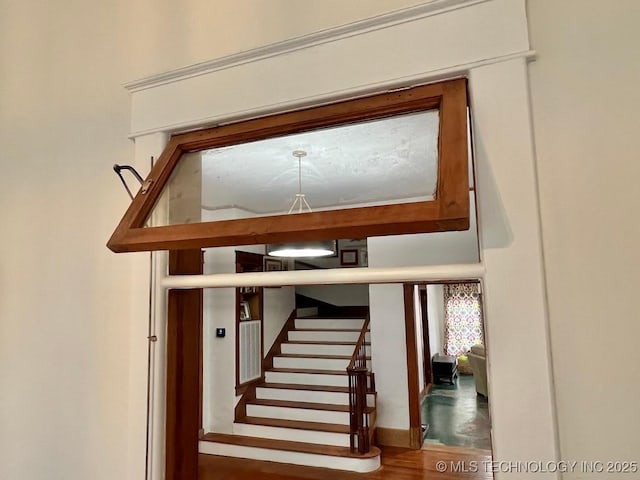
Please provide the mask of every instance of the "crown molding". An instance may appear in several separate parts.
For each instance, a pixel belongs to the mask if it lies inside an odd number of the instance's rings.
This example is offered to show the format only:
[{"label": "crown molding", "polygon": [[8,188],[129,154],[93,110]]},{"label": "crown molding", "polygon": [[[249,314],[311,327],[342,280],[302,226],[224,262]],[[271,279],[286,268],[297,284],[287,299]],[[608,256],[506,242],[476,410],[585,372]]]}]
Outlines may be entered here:
[{"label": "crown molding", "polygon": [[130,92],[135,92],[233,67],[247,63],[304,49],[390,27],[396,25],[446,13],[455,10],[468,7],[487,2],[492,0],[431,0],[420,4],[339,26],[263,46],[257,48],[169,71],[125,83],[124,87]]},{"label": "crown molding", "polygon": [[[395,88],[404,88],[418,86],[448,79],[466,77],[472,69],[518,59],[522,59],[527,62],[535,61],[537,54],[535,50],[524,51],[469,63],[461,64],[442,69],[425,71],[411,76],[395,78],[393,82],[369,83],[338,91],[333,91],[328,94],[324,94],[295,99],[287,102],[270,104],[266,106],[244,110],[240,110],[191,119],[187,121],[159,125],[152,128],[131,131],[127,138],[133,139],[143,136],[162,132],[181,133],[206,126],[210,127],[259,117],[270,113],[290,111],[312,105],[321,105],[339,99],[343,100],[352,99],[385,89],[392,92]],[[181,79],[176,77],[173,81],[178,81]]]}]

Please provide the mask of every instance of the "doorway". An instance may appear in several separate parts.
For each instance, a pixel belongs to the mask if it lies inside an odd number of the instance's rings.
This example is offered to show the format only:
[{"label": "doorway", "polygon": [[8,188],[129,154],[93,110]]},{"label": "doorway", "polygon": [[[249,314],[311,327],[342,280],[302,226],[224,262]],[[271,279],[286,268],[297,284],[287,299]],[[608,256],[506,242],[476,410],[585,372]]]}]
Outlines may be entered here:
[{"label": "doorway", "polygon": [[[413,411],[412,421],[419,417],[422,430],[421,448],[449,448],[462,451],[469,449],[491,455],[491,427],[487,383],[486,356],[481,288],[479,282],[413,284],[405,285],[405,302],[407,341],[407,360],[410,371],[413,361],[415,374],[410,381],[410,407]],[[411,388],[411,382],[418,384],[417,388]],[[415,346],[415,353],[410,351]]]}]

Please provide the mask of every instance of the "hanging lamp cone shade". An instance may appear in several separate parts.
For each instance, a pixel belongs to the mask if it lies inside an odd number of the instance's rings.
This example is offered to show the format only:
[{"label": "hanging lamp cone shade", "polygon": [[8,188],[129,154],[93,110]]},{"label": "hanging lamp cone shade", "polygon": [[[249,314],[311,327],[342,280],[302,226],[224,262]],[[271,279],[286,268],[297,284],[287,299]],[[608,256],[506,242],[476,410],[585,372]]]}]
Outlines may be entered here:
[{"label": "hanging lamp cone shade", "polygon": [[267,254],[271,256],[280,257],[287,257],[291,258],[302,257],[320,257],[336,255],[336,240],[330,240],[328,241],[291,242],[276,244],[271,244],[267,245]]}]

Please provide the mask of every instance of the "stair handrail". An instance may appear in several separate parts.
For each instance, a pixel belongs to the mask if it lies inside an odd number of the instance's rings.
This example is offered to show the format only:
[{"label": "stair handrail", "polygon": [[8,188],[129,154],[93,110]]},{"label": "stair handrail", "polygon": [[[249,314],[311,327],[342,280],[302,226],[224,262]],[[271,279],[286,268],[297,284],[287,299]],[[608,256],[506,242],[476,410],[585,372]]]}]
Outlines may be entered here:
[{"label": "stair handrail", "polygon": [[370,318],[367,314],[347,369],[349,388],[350,444],[351,453],[357,450],[361,455],[370,452],[369,417],[367,410],[367,394],[375,392],[375,385],[374,374],[370,370],[367,364],[366,345],[366,334],[369,329]]}]

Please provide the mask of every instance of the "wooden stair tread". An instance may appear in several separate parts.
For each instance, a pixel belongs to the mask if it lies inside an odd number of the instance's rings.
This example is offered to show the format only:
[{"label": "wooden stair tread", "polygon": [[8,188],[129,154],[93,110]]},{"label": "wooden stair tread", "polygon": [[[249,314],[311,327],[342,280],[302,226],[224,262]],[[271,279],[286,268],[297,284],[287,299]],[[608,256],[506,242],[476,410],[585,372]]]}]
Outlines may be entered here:
[{"label": "wooden stair tread", "polygon": [[268,382],[261,385],[258,385],[257,388],[265,388],[284,389],[297,390],[318,391],[322,391],[344,393],[349,393],[349,387],[330,386],[322,385],[310,385],[298,384],[276,383],[268,383]]},{"label": "wooden stair tread", "polygon": [[[289,358],[308,359],[310,358],[324,360],[350,360],[352,357],[352,355],[340,355],[318,354],[286,354],[282,353],[280,354],[274,355],[274,358]],[[371,360],[370,355],[364,358],[367,360]]]},{"label": "wooden stair tread", "polygon": [[[291,373],[321,374],[330,375],[348,375],[346,369],[336,370],[326,370],[312,369],[290,368],[284,368],[274,367],[266,370],[266,372]],[[367,374],[371,375],[371,372],[367,372]]]},{"label": "wooden stair tread", "polygon": [[295,358],[309,358],[328,359],[349,360],[353,356],[349,355],[338,355],[316,354],[286,354],[282,353],[276,355],[276,357]]},{"label": "wooden stair tread", "polygon": [[338,370],[328,370],[308,369],[286,368],[270,368],[265,371],[268,372],[293,373],[321,374],[330,375],[347,375],[346,369]]},{"label": "wooden stair tread", "polygon": [[292,451],[304,453],[324,455],[340,457],[363,458],[372,458],[380,455],[380,450],[376,447],[372,446],[370,452],[364,454],[360,454],[356,452],[352,453],[349,447],[342,447],[329,445],[311,444],[308,443],[269,439],[228,434],[214,433],[207,433],[200,438],[205,441],[257,448],[276,450]]},{"label": "wooden stair tread", "polygon": [[258,425],[296,429],[318,431],[350,434],[350,427],[347,425],[316,422],[303,421],[257,417],[248,416],[235,422],[254,425]]},{"label": "wooden stair tread", "polygon": [[[349,413],[349,405],[345,405],[318,403],[283,400],[263,399],[254,399],[247,402],[247,405],[254,405],[269,406],[291,408],[295,408],[326,411],[345,412]],[[367,407],[366,411],[369,413],[373,411],[373,407]]]}]

